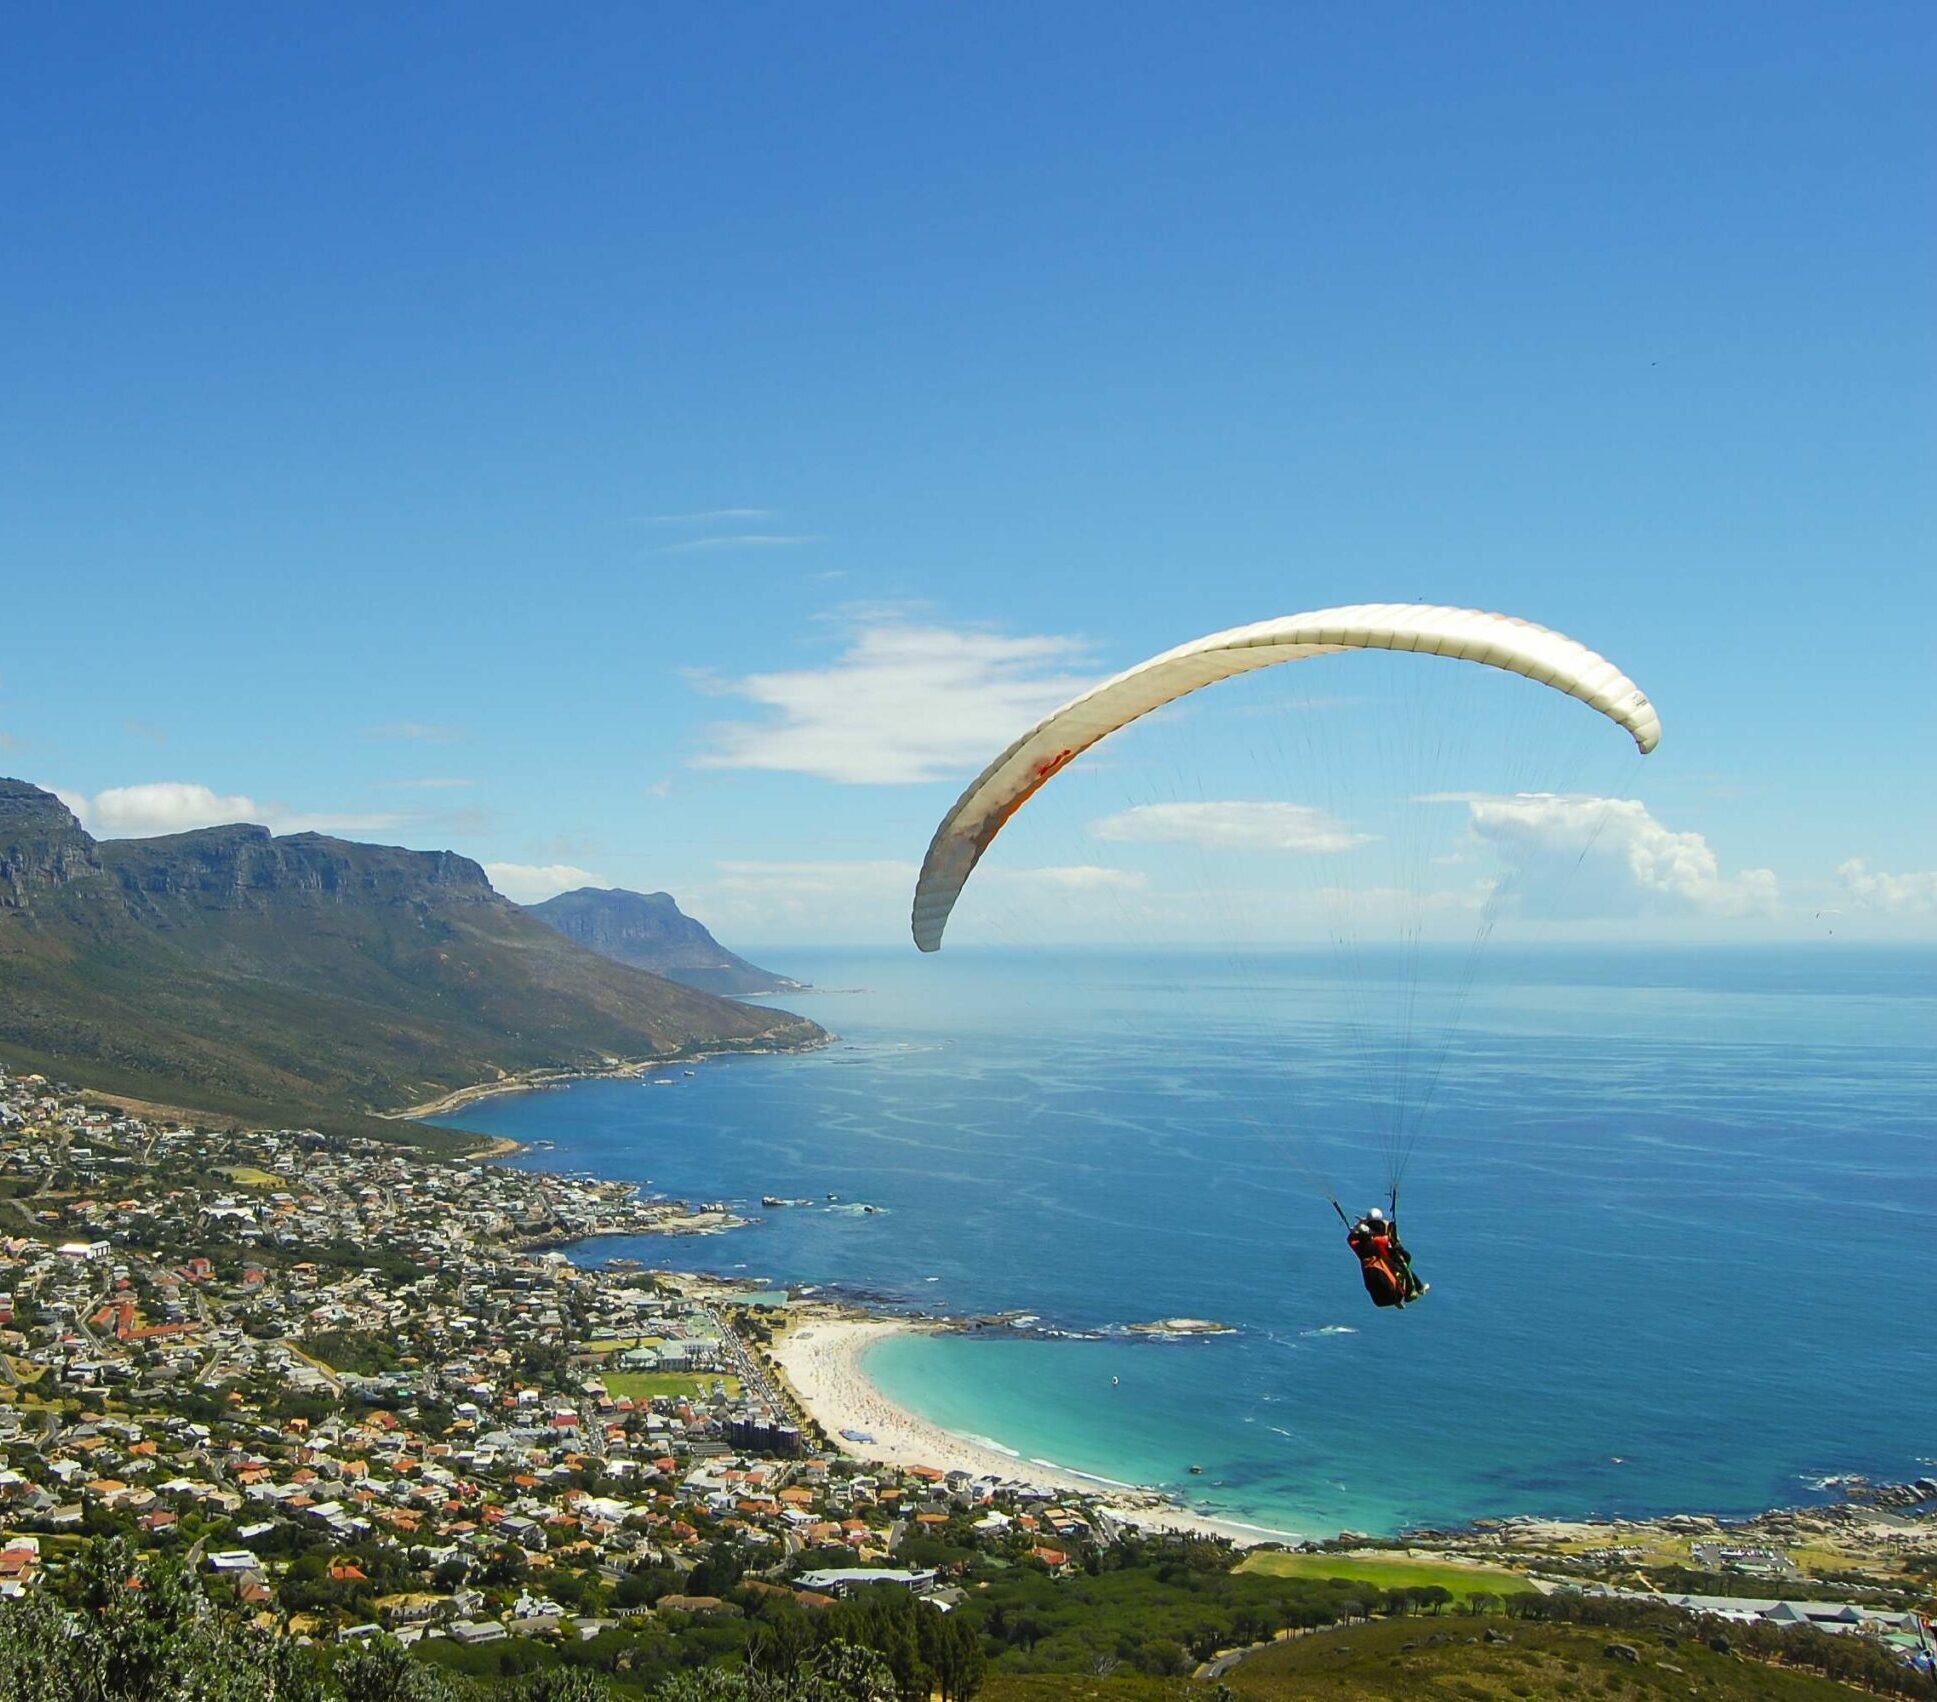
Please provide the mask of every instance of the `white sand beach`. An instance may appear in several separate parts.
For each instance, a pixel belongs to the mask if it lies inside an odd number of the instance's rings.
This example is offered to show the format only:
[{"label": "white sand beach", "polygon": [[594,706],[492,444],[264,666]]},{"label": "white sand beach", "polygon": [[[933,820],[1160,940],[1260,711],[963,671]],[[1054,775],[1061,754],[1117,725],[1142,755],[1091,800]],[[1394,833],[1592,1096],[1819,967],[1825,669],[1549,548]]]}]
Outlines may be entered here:
[{"label": "white sand beach", "polygon": [[[945,1429],[889,1400],[863,1373],[861,1357],[885,1337],[935,1327],[910,1320],[811,1312],[789,1328],[770,1351],[773,1360],[799,1398],[832,1441],[855,1458],[906,1467],[928,1466],[1099,1499],[1124,1524],[1224,1537],[1238,1544],[1300,1540],[1296,1534],[1220,1520],[1180,1507],[1158,1492],[1039,1462]],[[841,1436],[852,1429],[873,1440],[859,1443]]]}]

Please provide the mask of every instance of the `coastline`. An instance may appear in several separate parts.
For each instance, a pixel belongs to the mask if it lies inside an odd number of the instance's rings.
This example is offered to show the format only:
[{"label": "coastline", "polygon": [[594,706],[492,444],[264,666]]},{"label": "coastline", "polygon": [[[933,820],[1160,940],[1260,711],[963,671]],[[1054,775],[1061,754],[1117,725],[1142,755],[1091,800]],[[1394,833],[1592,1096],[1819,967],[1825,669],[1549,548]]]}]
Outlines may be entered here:
[{"label": "coastline", "polygon": [[[789,1391],[837,1449],[857,1459],[902,1467],[927,1466],[1095,1499],[1117,1522],[1147,1529],[1223,1538],[1239,1546],[1302,1541],[1303,1533],[1249,1525],[1190,1511],[1159,1491],[1020,1456],[991,1440],[953,1433],[891,1400],[868,1378],[862,1361],[871,1349],[893,1336],[937,1331],[949,1327],[934,1321],[860,1315],[842,1309],[803,1309],[767,1353]],[[872,1439],[860,1442],[842,1435],[851,1429]]]},{"label": "coastline", "polygon": [[[875,1345],[899,1335],[942,1332],[957,1327],[946,1321],[862,1313],[843,1306],[806,1307],[767,1352],[768,1365],[796,1403],[823,1429],[832,1447],[852,1458],[904,1468],[925,1466],[1081,1498],[1125,1527],[1229,1540],[1237,1548],[1304,1545],[1320,1535],[1266,1527],[1195,1512],[1160,1491],[1021,1456],[992,1439],[954,1433],[891,1400],[868,1378],[863,1361]],[[1361,1552],[1477,1564],[1540,1563],[1564,1580],[1577,1551],[1622,1544],[1650,1544],[1656,1564],[1686,1563],[1686,1544],[1703,1535],[1786,1547],[1806,1543],[1835,1551],[1857,1566],[1896,1549],[1932,1513],[1937,1477],[1888,1485],[1851,1478],[1852,1492],[1833,1504],[1777,1506],[1746,1515],[1687,1511],[1648,1517],[1519,1515],[1482,1518],[1451,1528],[1421,1528],[1374,1538],[1351,1532]],[[872,1440],[858,1442],[842,1436],[843,1429],[860,1431]]]},{"label": "coastline", "polygon": [[[838,1037],[823,1030],[820,1039],[793,1045],[749,1045],[674,1052],[614,1061],[599,1067],[543,1069],[507,1073],[498,1079],[466,1085],[428,1101],[391,1111],[372,1113],[388,1120],[416,1120],[448,1115],[466,1106],[501,1095],[538,1091],[583,1081],[632,1078],[660,1068],[708,1061],[726,1057],[799,1055],[832,1045]],[[511,1141],[507,1151],[521,1150],[522,1143]]]}]

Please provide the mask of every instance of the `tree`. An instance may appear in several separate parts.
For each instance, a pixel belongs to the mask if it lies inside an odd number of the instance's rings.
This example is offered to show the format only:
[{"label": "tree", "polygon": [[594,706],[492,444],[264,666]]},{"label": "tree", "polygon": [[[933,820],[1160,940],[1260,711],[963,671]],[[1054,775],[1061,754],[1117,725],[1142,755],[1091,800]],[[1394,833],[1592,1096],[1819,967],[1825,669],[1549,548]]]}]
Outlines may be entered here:
[{"label": "tree", "polygon": [[517,1702],[611,1702],[612,1692],[602,1679],[582,1668],[556,1667],[532,1675],[517,1692]]},{"label": "tree", "polygon": [[345,1702],[457,1702],[457,1693],[441,1674],[412,1660],[399,1644],[387,1639],[353,1650],[338,1663],[337,1672]]},{"label": "tree", "polygon": [[783,1596],[766,1596],[749,1631],[747,1657],[750,1666],[763,1673],[776,1676],[792,1675],[815,1647],[815,1631],[805,1611],[797,1602]]},{"label": "tree", "polygon": [[893,1702],[896,1690],[893,1676],[873,1651],[835,1641],[816,1653],[797,1677],[793,1695],[785,1702]]},{"label": "tree", "polygon": [[737,1546],[727,1541],[716,1541],[709,1548],[706,1555],[693,1569],[688,1580],[688,1594],[723,1596],[736,1587],[745,1571],[744,1558]]},{"label": "tree", "polygon": [[501,1544],[486,1563],[479,1575],[480,1581],[485,1587],[503,1587],[521,1584],[529,1573],[529,1560],[523,1549],[515,1543],[507,1541]]},{"label": "tree", "polygon": [[137,1574],[131,1549],[119,1538],[94,1543],[84,1554],[73,1579],[77,1608],[71,1618],[50,1595],[38,1593],[0,1608],[0,1702],[321,1702],[328,1692],[304,1649],[267,1635],[213,1605],[196,1579],[172,1559],[153,1561]]},{"label": "tree", "polygon": [[1183,1644],[1172,1638],[1157,1638],[1143,1645],[1139,1657],[1139,1663],[1145,1671],[1161,1676],[1183,1676],[1191,1670],[1190,1656]]}]

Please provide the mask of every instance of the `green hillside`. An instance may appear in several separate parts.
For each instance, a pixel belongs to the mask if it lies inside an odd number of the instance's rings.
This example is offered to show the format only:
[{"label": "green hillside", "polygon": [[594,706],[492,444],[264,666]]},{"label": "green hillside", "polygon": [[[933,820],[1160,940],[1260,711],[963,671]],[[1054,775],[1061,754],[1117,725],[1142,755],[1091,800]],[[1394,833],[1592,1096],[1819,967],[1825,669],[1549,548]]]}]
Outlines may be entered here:
[{"label": "green hillside", "polygon": [[737,1004],[611,961],[570,941],[497,894],[469,859],[238,825],[155,839],[95,843],[53,796],[17,781],[0,781],[0,1060],[162,1103],[250,1118],[356,1124],[507,1073],[597,1067],[611,1060],[811,1044],[823,1037],[815,1025],[784,1013]]},{"label": "green hillside", "polygon": [[[1221,1680],[1244,1702],[1387,1702],[1396,1697],[1423,1702],[1564,1702],[1571,1697],[1603,1702],[1642,1702],[1695,1696],[1715,1702],[1847,1702],[1852,1689],[1822,1676],[1778,1668],[1735,1654],[1718,1653],[1694,1637],[1679,1637],[1671,1647],[1657,1634],[1560,1624],[1451,1616],[1438,1620],[1407,1619],[1369,1623],[1293,1639],[1242,1660]],[[990,1673],[977,1702],[1187,1702],[1212,1696],[1210,1685],[1136,1675],[1012,1674]],[[1633,1662],[1605,1652],[1615,1644],[1635,1651]]]}]

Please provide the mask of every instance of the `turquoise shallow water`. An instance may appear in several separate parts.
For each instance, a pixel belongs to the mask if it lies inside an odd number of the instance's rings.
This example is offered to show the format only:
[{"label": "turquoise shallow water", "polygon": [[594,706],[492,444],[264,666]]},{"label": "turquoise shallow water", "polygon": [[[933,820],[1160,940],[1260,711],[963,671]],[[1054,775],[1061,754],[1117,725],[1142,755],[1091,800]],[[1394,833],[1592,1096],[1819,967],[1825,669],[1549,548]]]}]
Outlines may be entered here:
[{"label": "turquoise shallow water", "polygon": [[[669,1087],[603,1081],[466,1108],[462,1125],[554,1145],[522,1162],[648,1181],[655,1192],[736,1202],[764,1218],[755,1229],[677,1244],[601,1242],[583,1251],[864,1291],[909,1308],[1037,1313],[1036,1335],[908,1338],[878,1348],[868,1368],[891,1395],[953,1429],[1116,1480],[1162,1484],[1223,1515],[1306,1532],[1520,1513],[1740,1511],[1804,1499],[1826,1474],[1912,1475],[1937,1448],[1937,953],[1815,949],[1715,953],[1495,952],[1468,1004],[1407,1176],[1406,1230],[1434,1294],[1402,1316],[1370,1308],[1320,1182],[1368,1203],[1382,1180],[1388,1034],[1346,1032],[1355,1000],[1323,957],[1060,954],[785,958],[829,990],[791,1001],[843,1037],[818,1055],[709,1062]],[[1168,1316],[1213,1317],[1239,1327],[1230,1338],[1126,1340],[1121,1325]],[[1429,965],[1419,1027],[1436,1033],[1453,993]],[[817,1202],[760,1213],[767,1193]]]}]

